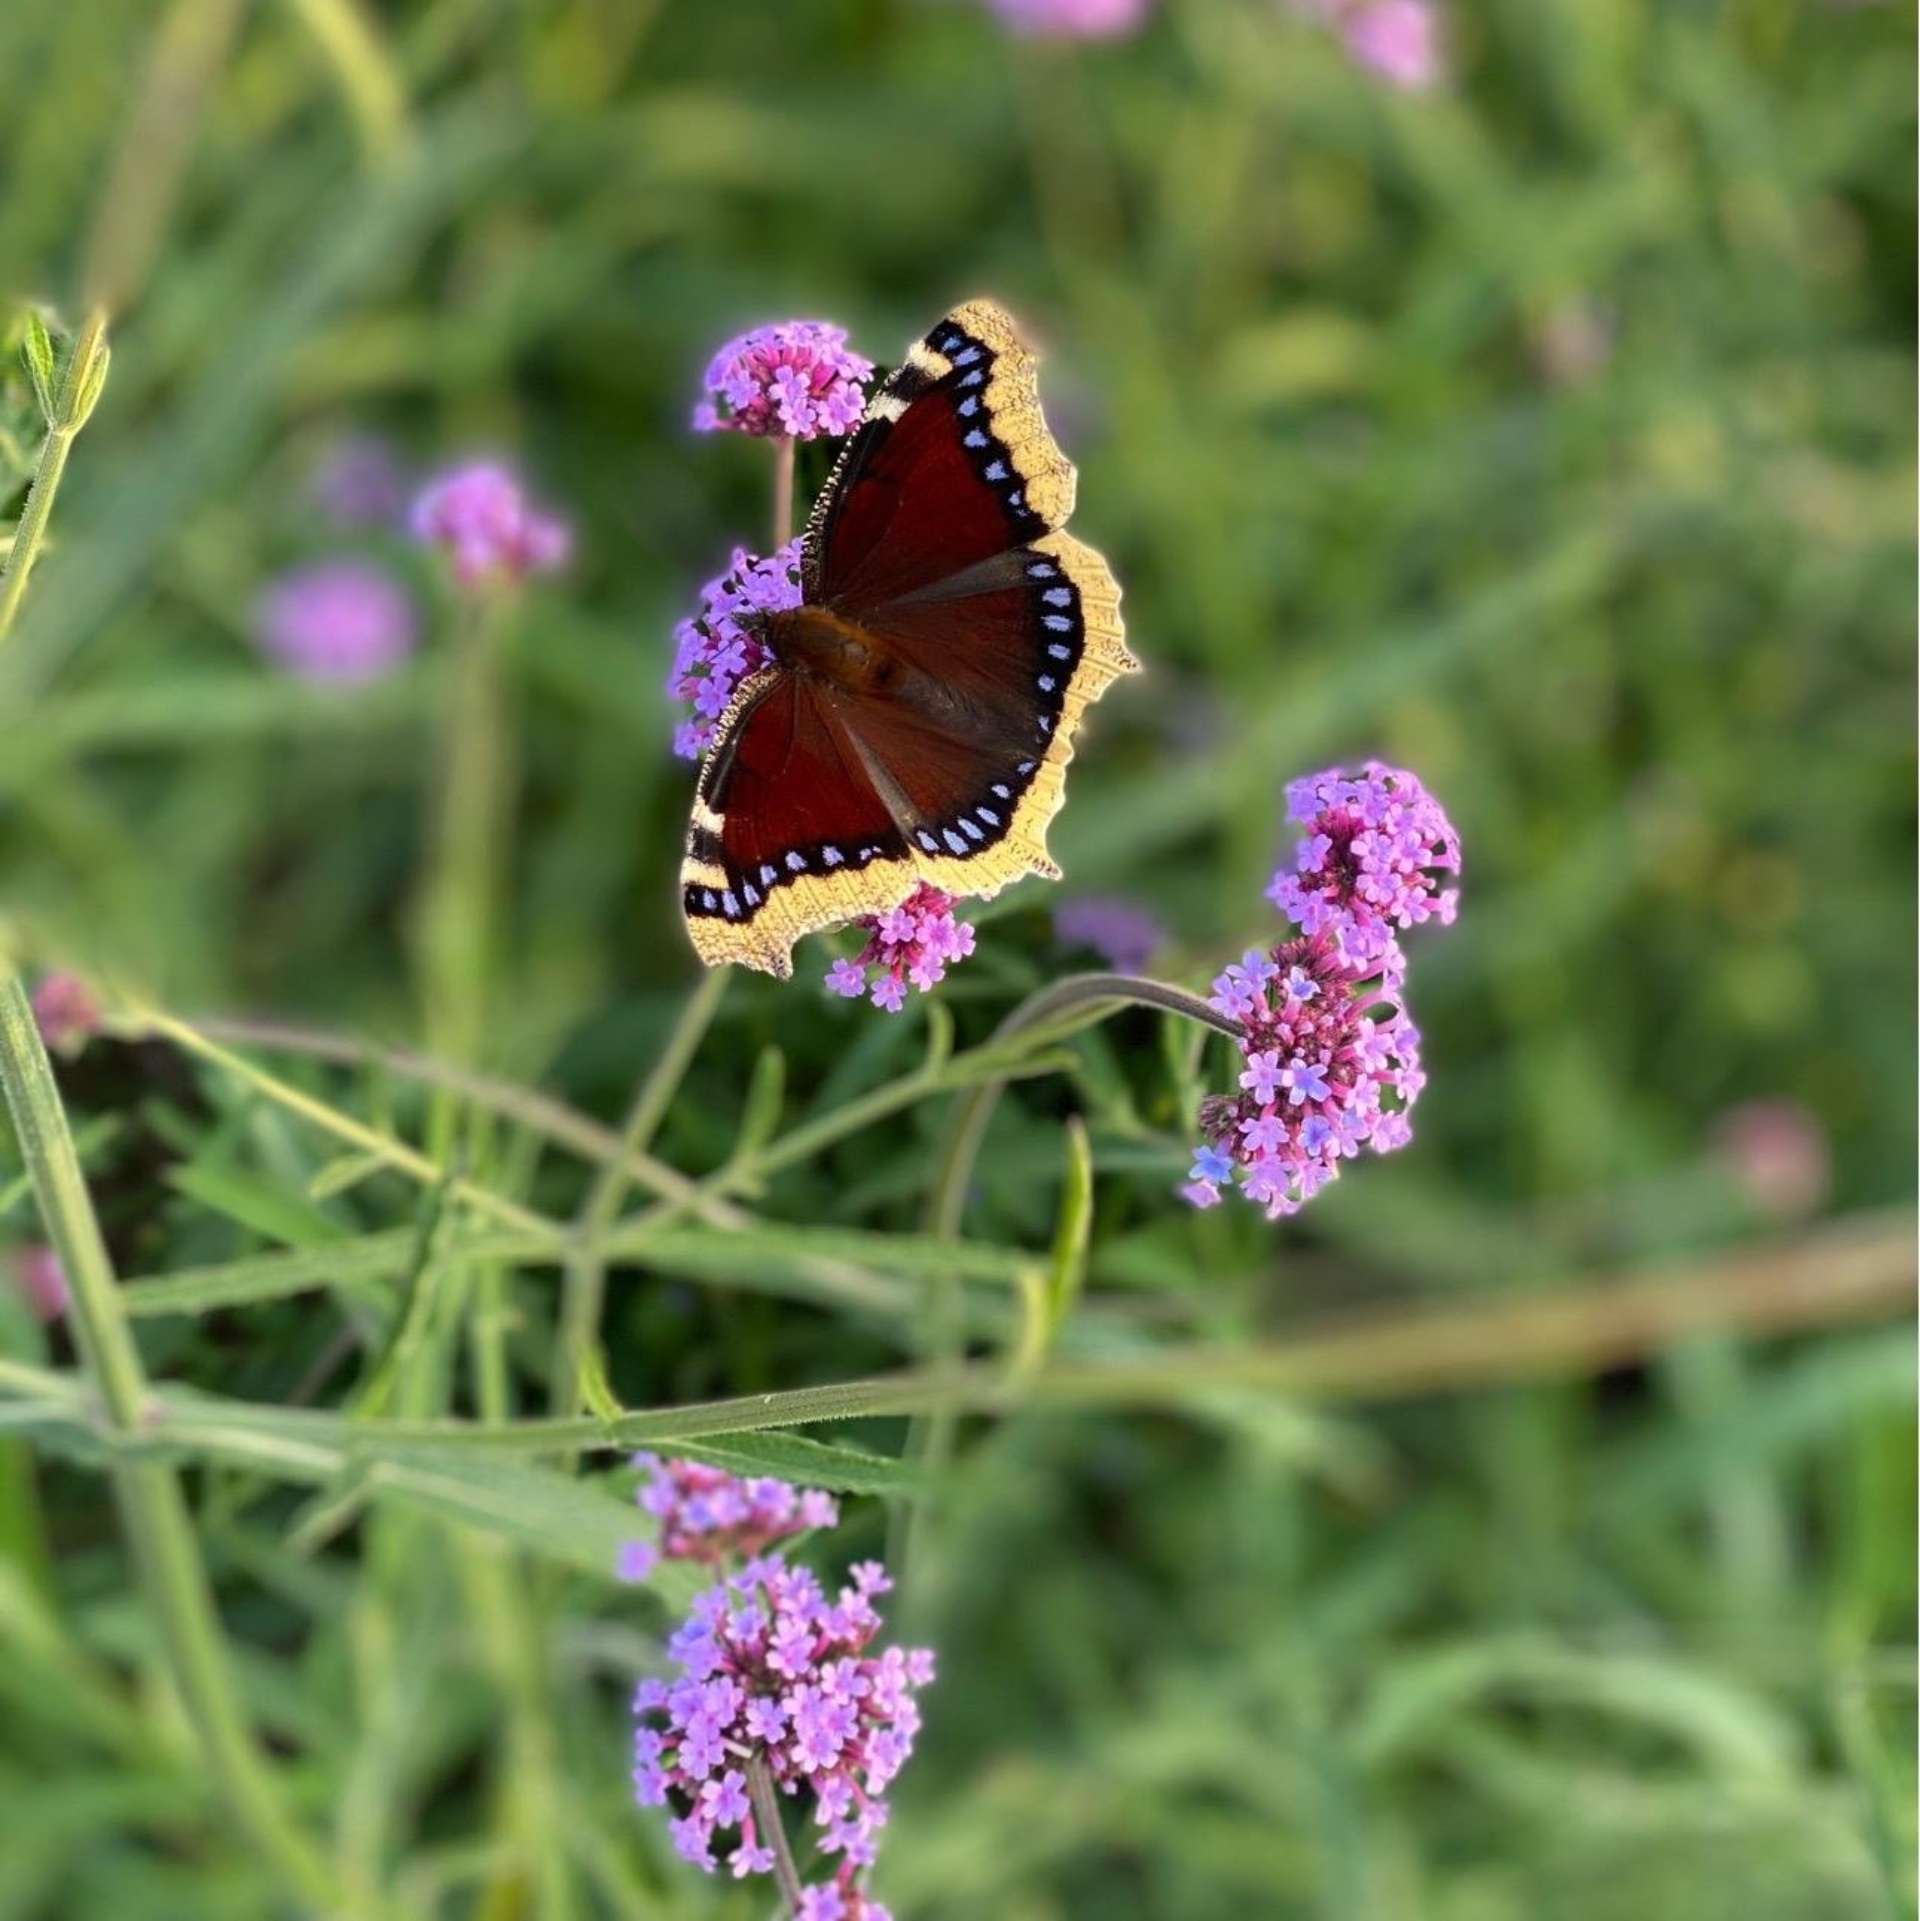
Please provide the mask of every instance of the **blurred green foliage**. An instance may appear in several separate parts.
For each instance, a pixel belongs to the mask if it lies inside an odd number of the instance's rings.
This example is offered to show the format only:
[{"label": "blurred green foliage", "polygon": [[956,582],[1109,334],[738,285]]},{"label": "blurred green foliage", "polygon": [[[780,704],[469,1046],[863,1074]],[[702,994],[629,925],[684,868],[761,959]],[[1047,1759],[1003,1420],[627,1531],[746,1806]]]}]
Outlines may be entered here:
[{"label": "blurred green foliage", "polygon": [[[24,621],[0,655],[0,908],[37,962],[82,968],[124,1005],[279,1015],[400,1044],[424,1033],[412,922],[447,698],[450,610],[422,559],[373,536],[441,631],[402,675],[349,697],[277,677],[248,641],[254,596],[291,561],[352,546],[311,505],[314,466],[350,430],[387,433],[421,469],[477,446],[510,452],[580,527],[574,572],[531,591],[505,659],[506,905],[484,980],[484,1071],[616,1119],[691,991],[674,887],[689,776],[666,752],[669,627],[735,541],[765,542],[766,450],[684,431],[705,355],[744,323],[818,314],[885,362],[956,296],[994,293],[1041,341],[1049,409],[1082,469],[1079,529],[1114,559],[1144,674],[1089,723],[1055,842],[1073,891],[1127,891],[1174,930],[1163,973],[1197,983],[1265,928],[1283,779],[1368,752],[1417,768],[1464,834],[1463,921],[1419,944],[1410,985],[1432,1072],[1412,1152],[1357,1170],[1288,1227],[1175,1203],[1196,1061],[1146,1013],[1108,1023],[1002,1106],[971,1201],[983,1247],[1046,1248],[1067,1174],[1062,1118],[1087,1117],[1098,1176],[1085,1294],[1062,1344],[1092,1357],[1176,1338],[1281,1342],[1318,1308],[1500,1296],[1657,1261],[1724,1276],[1778,1225],[1709,1148],[1717,1116],[1760,1096],[1800,1102],[1831,1145],[1836,1214],[1912,1198],[1913,29],[1907,9],[1794,0],[1478,0],[1451,13],[1453,82],[1427,96],[1391,93],[1271,0],[1170,0],[1138,41],[1084,49],[1007,41],[972,0],[433,0],[366,10],[342,0],[24,0],[0,55],[0,291],[77,321],[95,295],[114,307],[114,375],[74,460]],[[1614,1373],[1323,1410],[1250,1388],[970,1424],[901,1603],[944,1667],[878,1878],[905,1917],[1369,1916],[1491,1921],[1912,1914],[1912,1341],[1898,1328],[1685,1342]],[[599,1575],[605,1502],[574,1512],[510,1476],[297,1494],[257,1461],[194,1471],[199,1536],[287,1796],[381,1913],[760,1915],[766,1903],[684,1871],[626,1793],[622,1697],[667,1616]],[[209,1797],[93,1463],[0,1448],[0,1916],[264,1916],[282,1899]],[[150,1040],[101,1042],[62,1076],[121,1271],[144,1276],[308,1249],[329,1291],[140,1323],[153,1373],[252,1403],[331,1402],[384,1340],[420,1197],[231,1074]],[[912,1236],[944,1107],[936,1098],[772,1168],[745,1200],[769,1222],[897,1236],[857,1289],[708,1229],[612,1272],[604,1333],[613,1388],[635,1407],[833,1382],[913,1357],[929,1257]],[[822,1123],[923,1056],[928,1024],[826,1000],[819,943],[792,984],[734,980],[654,1146],[690,1174],[725,1162],[742,1126]],[[555,1273],[453,1263],[428,1407],[543,1407]],[[940,993],[964,1043],[1066,965],[1031,885],[984,913],[980,953]],[[293,1086],[446,1157],[448,1118],[392,1074],[275,1061]],[[475,1180],[568,1219],[584,1178],[507,1121],[466,1138]],[[0,391],[0,512],[12,516],[38,431],[12,334]],[[982,1256],[969,1296],[985,1333],[1003,1327],[1013,1271]],[[0,1240],[30,1237],[30,1202],[0,1158]],[[881,1504],[856,1500],[840,1553],[882,1545]],[[352,1275],[326,1249],[380,1231],[386,1253]],[[4,1351],[32,1359],[45,1338],[9,1304]]]}]

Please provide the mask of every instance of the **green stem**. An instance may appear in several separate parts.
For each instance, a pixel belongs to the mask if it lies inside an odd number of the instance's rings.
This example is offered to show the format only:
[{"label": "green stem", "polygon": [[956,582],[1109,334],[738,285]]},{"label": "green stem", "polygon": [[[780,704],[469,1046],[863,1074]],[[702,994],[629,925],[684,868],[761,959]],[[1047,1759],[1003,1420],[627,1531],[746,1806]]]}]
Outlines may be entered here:
[{"label": "green stem", "polygon": [[0,579],[0,643],[5,641],[15,622],[33,565],[42,545],[72,443],[83,426],[100,387],[106,352],[106,312],[96,308],[89,316],[69,356],[46,437]]},{"label": "green stem", "polygon": [[[1122,1006],[1140,1005],[1176,1014],[1238,1040],[1244,1030],[1197,995],[1169,984],[1114,974],[1089,973],[1064,978],[1032,994],[1003,1020],[987,1044],[994,1048],[1022,1036],[1049,1039]],[[967,1192],[991,1116],[1014,1071],[1010,1068],[963,1091],[955,1100],[936,1157],[936,1172],[925,1215],[926,1230],[938,1240],[955,1241],[961,1233]],[[946,1269],[929,1282],[924,1360],[938,1372],[958,1363],[964,1341],[964,1293],[959,1273]],[[906,1453],[923,1467],[929,1488],[952,1456],[958,1411],[943,1408],[913,1421]],[[890,1550],[897,1580],[923,1544],[931,1498],[925,1492],[913,1496],[896,1518]]]},{"label": "green stem", "polygon": [[[289,1819],[240,1706],[214,1601],[179,1478],[171,1467],[155,1461],[120,1460],[111,1470],[116,1493],[143,1583],[160,1622],[172,1676],[212,1776],[240,1827],[301,1902],[317,1910],[333,1909],[333,1879],[322,1857]],[[76,1344],[113,1432],[135,1435],[148,1425],[146,1380],[28,997],[18,977],[0,979],[0,1076],[43,1219],[67,1277]]]},{"label": "green stem", "polygon": [[793,538],[793,494],[796,460],[796,443],[792,438],[783,436],[775,439],[772,524],[773,552],[777,551]]},{"label": "green stem", "polygon": [[604,1162],[589,1190],[576,1223],[565,1268],[551,1400],[554,1413],[565,1418],[583,1406],[584,1383],[601,1321],[605,1290],[606,1242],[629,1190],[629,1165],[646,1152],[674,1097],[724,995],[729,970],[708,970],[683,1008],[659,1058],[637,1092],[615,1155]]},{"label": "green stem", "polygon": [[757,1840],[773,1854],[775,1878],[791,1914],[798,1916],[803,1893],[803,1886],[785,1831],[772,1778],[763,1757],[756,1752],[746,1763],[749,1796],[754,1812]]}]

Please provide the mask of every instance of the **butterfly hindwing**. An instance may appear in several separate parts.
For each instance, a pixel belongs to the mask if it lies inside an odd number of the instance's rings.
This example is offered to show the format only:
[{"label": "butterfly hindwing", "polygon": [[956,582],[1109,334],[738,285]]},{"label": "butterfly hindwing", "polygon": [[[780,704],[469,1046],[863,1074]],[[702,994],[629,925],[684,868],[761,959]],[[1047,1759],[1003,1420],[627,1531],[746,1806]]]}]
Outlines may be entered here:
[{"label": "butterfly hindwing", "polygon": [[1102,558],[1060,529],[1073,503],[1075,476],[1039,413],[1034,362],[999,307],[971,301],[937,324],[874,396],[810,518],[802,567],[803,599],[865,635],[883,669],[856,684],[830,685],[777,663],[742,685],[720,725],[699,785],[682,893],[696,947],[709,964],[734,960],[785,976],[800,935],[898,905],[924,880],[955,895],[986,897],[1028,872],[1058,875],[1045,846],[1080,716],[1112,679],[1138,665],[1124,646],[1117,584]]}]

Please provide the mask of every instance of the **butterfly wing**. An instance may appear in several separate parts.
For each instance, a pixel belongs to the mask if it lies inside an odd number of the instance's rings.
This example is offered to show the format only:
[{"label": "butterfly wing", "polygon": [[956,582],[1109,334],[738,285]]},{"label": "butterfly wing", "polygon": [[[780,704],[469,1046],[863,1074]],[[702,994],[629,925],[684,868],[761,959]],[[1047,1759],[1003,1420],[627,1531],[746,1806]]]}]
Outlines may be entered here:
[{"label": "butterfly wing", "polygon": [[803,560],[803,596],[871,634],[893,665],[883,685],[867,692],[817,685],[774,667],[743,687],[718,731],[697,799],[682,892],[696,947],[710,964],[734,960],[786,975],[791,945],[803,933],[896,906],[923,880],[954,894],[985,897],[1028,872],[1058,876],[1045,847],[1081,714],[1114,677],[1137,666],[1124,644],[1117,583],[1099,555],[1061,530],[1074,499],[1075,473],[1048,431],[1038,405],[1035,362],[998,306],[972,301],[940,321],[875,395],[811,516]]}]

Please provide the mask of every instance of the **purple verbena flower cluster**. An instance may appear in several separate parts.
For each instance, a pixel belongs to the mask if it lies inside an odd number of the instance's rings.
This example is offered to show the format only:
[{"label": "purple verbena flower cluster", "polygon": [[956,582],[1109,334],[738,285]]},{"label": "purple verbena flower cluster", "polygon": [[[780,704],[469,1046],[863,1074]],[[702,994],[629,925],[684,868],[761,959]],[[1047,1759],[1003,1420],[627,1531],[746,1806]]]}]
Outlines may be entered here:
[{"label": "purple verbena flower cluster", "polygon": [[1358,778],[1332,768],[1289,785],[1288,814],[1307,831],[1294,868],[1277,873],[1267,895],[1299,928],[1269,950],[1253,949],[1215,979],[1209,1005],[1240,1027],[1238,1093],[1204,1098],[1199,1115],[1200,1145],[1182,1193],[1196,1207],[1212,1207],[1230,1182],[1274,1218],[1295,1212],[1360,1151],[1391,1152],[1412,1138],[1408,1114],[1425,1083],[1417,1030],[1402,1004],[1406,964],[1398,933],[1428,920],[1453,921],[1458,890],[1442,881],[1460,871],[1460,839],[1443,810],[1412,774],[1371,761]]},{"label": "purple verbena flower cluster", "polygon": [[766,1556],[702,1594],[668,1646],[680,1677],[642,1681],[637,1691],[634,1784],[641,1805],[662,1806],[676,1792],[688,1810],[669,1824],[676,1849],[688,1860],[712,1872],[716,1835],[725,1828],[740,1836],[727,1860],[736,1877],[772,1868],[771,1847],[756,1831],[743,1764],[758,1761],[783,1795],[811,1794],[822,1853],[840,1856],[843,1894],[856,1871],[871,1864],[889,1810],[883,1792],[908,1758],[920,1723],[912,1692],[933,1680],[933,1656],[928,1650],[866,1652],[882,1625],[873,1599],[891,1585],[878,1563],[859,1563],[834,1601],[811,1573]]},{"label": "purple verbena flower cluster", "polygon": [[282,574],[264,593],[255,610],[253,634],[262,651],[299,678],[319,684],[353,684],[373,679],[393,669],[411,653],[417,640],[413,607],[401,586],[379,566],[352,558],[317,562]]},{"label": "purple verbena flower cluster", "polygon": [[87,1041],[101,1030],[101,1013],[85,983],[72,972],[58,971],[47,974],[36,986],[30,1003],[42,1041],[50,1052],[72,1057],[83,1051]]},{"label": "purple verbena flower cluster", "polygon": [[740,681],[772,657],[753,631],[758,617],[797,606],[801,600],[800,569],[801,540],[796,539],[766,558],[736,548],[727,571],[703,587],[700,611],[675,629],[675,657],[668,683],[669,696],[691,702],[691,716],[675,728],[674,748],[682,758],[697,759],[706,751]]},{"label": "purple verbena flower cluster", "polygon": [[516,474],[497,461],[475,461],[451,470],[433,479],[414,500],[410,524],[416,540],[445,553],[457,582],[470,589],[495,580],[517,580],[559,569],[571,553],[572,535],[565,523],[532,504]]},{"label": "purple verbena flower cluster", "polygon": [[858,422],[864,407],[864,384],[873,374],[873,363],[847,347],[845,330],[820,321],[796,320],[755,328],[727,342],[710,361],[703,383],[707,394],[694,411],[693,426],[700,431],[732,430],[759,436],[807,439],[848,434]]},{"label": "purple verbena flower cluster", "polygon": [[992,10],[1010,32],[1029,37],[1094,39],[1123,37],[1140,30],[1152,10],[1153,0],[988,0]]},{"label": "purple verbena flower cluster", "polygon": [[1052,913],[1055,938],[1061,945],[1091,948],[1117,973],[1139,973],[1166,943],[1166,930],[1148,909],[1121,896],[1084,896],[1061,902]]},{"label": "purple verbena flower cluster", "polygon": [[868,993],[875,1006],[894,1013],[903,1008],[908,984],[925,993],[942,979],[947,967],[974,952],[975,930],[971,924],[954,918],[955,898],[923,881],[906,900],[883,915],[863,917],[854,924],[869,931],[866,944],[855,958],[836,960],[828,971],[825,982],[832,991],[852,999]]},{"label": "purple verbena flower cluster", "polygon": [[838,1505],[827,1492],[797,1488],[773,1477],[743,1479],[706,1464],[642,1452],[633,1457],[648,1477],[636,1493],[638,1505],[660,1521],[658,1543],[632,1542],[623,1551],[620,1564],[622,1579],[644,1581],[660,1560],[688,1560],[714,1567],[763,1554],[773,1543],[807,1531],[834,1527],[838,1520]]},{"label": "purple verbena flower cluster", "polygon": [[1397,934],[1432,919],[1450,925],[1457,909],[1458,891],[1442,878],[1460,872],[1460,841],[1445,813],[1412,773],[1370,761],[1357,779],[1333,768],[1293,782],[1287,788],[1288,816],[1306,829],[1293,868],[1275,873],[1267,897],[1309,935],[1327,933],[1338,950],[1358,962],[1380,961],[1392,949]]},{"label": "purple verbena flower cluster", "polygon": [[1441,16],[1435,0],[1294,0],[1298,11],[1337,32],[1350,59],[1390,84],[1411,92],[1433,88],[1443,76],[1445,65]]},{"label": "purple verbena flower cluster", "polygon": [[1237,1169],[1246,1198],[1266,1207],[1269,1219],[1293,1213],[1339,1172],[1339,1162],[1366,1149],[1389,1152],[1411,1139],[1407,1112],[1424,1084],[1417,1031],[1399,1003],[1402,964],[1396,949],[1387,965],[1354,962],[1324,932],[1283,942],[1270,951],[1252,950],[1215,980],[1210,1005],[1242,1024],[1240,1093],[1203,1099],[1199,1125],[1205,1143],[1196,1153],[1186,1196],[1197,1205],[1212,1205]]}]

